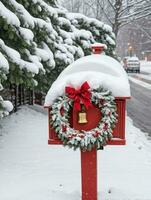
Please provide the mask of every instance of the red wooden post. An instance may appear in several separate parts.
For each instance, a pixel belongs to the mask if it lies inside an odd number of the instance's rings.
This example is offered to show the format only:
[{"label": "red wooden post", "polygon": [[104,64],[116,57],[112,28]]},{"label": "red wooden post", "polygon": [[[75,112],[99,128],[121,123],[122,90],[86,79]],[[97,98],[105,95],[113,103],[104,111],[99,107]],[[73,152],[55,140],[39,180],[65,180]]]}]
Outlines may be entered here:
[{"label": "red wooden post", "polygon": [[95,148],[91,151],[87,151],[85,152],[81,151],[81,168],[82,190],[82,200],[97,200],[97,150]]}]

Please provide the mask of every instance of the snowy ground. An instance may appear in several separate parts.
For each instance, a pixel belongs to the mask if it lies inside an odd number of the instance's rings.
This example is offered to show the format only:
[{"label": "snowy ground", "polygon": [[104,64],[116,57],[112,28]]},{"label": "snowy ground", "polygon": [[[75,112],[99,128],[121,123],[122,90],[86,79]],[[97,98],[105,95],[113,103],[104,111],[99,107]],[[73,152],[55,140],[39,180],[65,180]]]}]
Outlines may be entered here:
[{"label": "snowy ground", "polygon": [[141,72],[144,72],[151,73],[151,61],[141,61],[141,67],[140,65]]},{"label": "snowy ground", "polygon": [[[129,80],[130,80],[135,83],[139,85],[145,87],[143,88],[151,89],[151,85],[149,82],[148,84],[148,80],[150,83],[151,79],[151,62],[149,61],[150,62],[146,61],[141,61],[141,65],[140,68],[141,72],[140,74],[132,73],[134,74],[129,74]],[[148,74],[143,74],[146,73]]]},{"label": "snowy ground", "polygon": [[[44,114],[31,109],[27,107],[23,107],[20,111],[6,118],[2,122],[0,132],[0,200],[80,200],[81,187],[80,184],[80,155],[79,150],[75,152],[61,146],[47,146],[47,116]],[[151,192],[150,188],[151,184],[151,142],[147,138],[147,134],[143,133],[132,125],[132,121],[127,117],[127,125],[126,129],[127,135],[127,146],[111,146],[106,147],[104,151],[98,151],[98,184],[99,196],[98,200],[151,200]]]},{"label": "snowy ground", "polygon": [[[151,90],[151,84],[147,83],[143,81],[140,75],[138,75],[134,77],[129,76],[129,80],[147,89]],[[150,77],[146,78],[143,78],[147,80],[150,78]]]}]

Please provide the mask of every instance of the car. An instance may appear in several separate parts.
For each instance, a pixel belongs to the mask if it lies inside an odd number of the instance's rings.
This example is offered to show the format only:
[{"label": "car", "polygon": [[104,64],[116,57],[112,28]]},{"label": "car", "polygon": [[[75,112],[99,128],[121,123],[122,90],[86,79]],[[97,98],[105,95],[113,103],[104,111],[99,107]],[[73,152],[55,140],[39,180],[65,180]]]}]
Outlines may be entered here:
[{"label": "car", "polygon": [[133,72],[140,73],[140,62],[138,57],[134,56],[132,57],[128,57],[126,58],[127,62],[126,60],[126,65],[125,70],[128,72]]}]

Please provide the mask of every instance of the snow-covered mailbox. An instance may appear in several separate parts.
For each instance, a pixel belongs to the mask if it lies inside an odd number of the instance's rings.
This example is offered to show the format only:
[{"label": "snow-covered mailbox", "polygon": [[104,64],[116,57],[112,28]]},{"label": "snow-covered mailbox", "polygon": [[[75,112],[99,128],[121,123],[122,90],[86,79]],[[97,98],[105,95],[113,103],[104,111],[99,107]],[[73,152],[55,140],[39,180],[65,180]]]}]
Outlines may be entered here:
[{"label": "snow-covered mailbox", "polygon": [[[60,139],[67,133],[68,136],[72,138],[76,133],[75,129],[71,134],[67,131],[73,131],[69,128],[71,127],[80,130],[85,130],[84,135],[80,133],[82,137],[87,135],[87,131],[93,129],[99,125],[97,124],[102,124],[95,131],[101,134],[102,128],[107,130],[104,137],[109,136],[109,140],[101,141],[108,144],[117,145],[124,145],[126,141],[125,140],[125,122],[126,100],[128,98],[130,98],[130,89],[128,80],[127,75],[124,70],[120,63],[114,59],[108,56],[101,54],[95,54],[101,52],[97,49],[102,49],[98,46],[93,46],[93,50],[94,54],[81,58],[74,62],[70,65],[62,72],[58,78],[53,84],[48,93],[45,100],[45,105],[48,109],[49,125],[49,137],[48,144],[61,144],[66,141]],[[58,133],[55,132],[50,122],[52,117],[56,121],[62,125],[61,133],[58,138],[59,128],[59,124],[56,124],[56,130],[58,127]],[[86,113],[86,122],[79,122],[79,118],[81,113]],[[68,125],[68,112],[70,109],[70,127]],[[79,101],[81,103],[85,102],[89,105],[78,105]],[[61,109],[62,113],[65,112],[65,116],[57,113]],[[54,108],[52,113],[50,112],[52,108],[55,104],[59,105]],[[113,132],[109,129],[113,127],[114,125]],[[72,101],[65,100],[67,97]],[[113,98],[115,98],[115,107],[114,104],[114,100],[112,101]],[[106,113],[109,116],[106,120]],[[85,99],[83,98],[87,90]],[[76,108],[76,105],[80,106],[80,108]],[[59,122],[60,117],[63,119]],[[64,106],[65,111],[62,110]],[[63,122],[64,119],[67,122]],[[54,116],[51,114],[54,113]]]},{"label": "snow-covered mailbox", "polygon": [[49,134],[48,144],[63,144],[75,149],[79,148],[81,149],[82,183],[82,200],[97,200],[97,158],[96,150],[101,149],[106,145],[125,145],[126,142],[125,137],[125,123],[126,99],[130,97],[130,89],[127,75],[120,63],[114,59],[101,53],[104,46],[100,44],[92,45],[93,54],[79,59],[70,65],[61,73],[48,92],[45,101],[45,107],[48,108]]}]

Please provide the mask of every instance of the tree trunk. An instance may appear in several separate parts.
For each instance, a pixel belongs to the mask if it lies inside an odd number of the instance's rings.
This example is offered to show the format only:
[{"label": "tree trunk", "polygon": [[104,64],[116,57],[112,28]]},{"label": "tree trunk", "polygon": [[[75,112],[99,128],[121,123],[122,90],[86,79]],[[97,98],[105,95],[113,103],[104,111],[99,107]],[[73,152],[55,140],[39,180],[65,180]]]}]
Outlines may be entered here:
[{"label": "tree trunk", "polygon": [[124,3],[122,1],[124,0],[116,0],[115,3],[114,8],[115,6],[115,12],[114,23],[112,29],[113,27],[113,32],[115,33],[116,39],[117,37],[120,25],[119,18],[119,14],[122,7],[122,3]]}]

